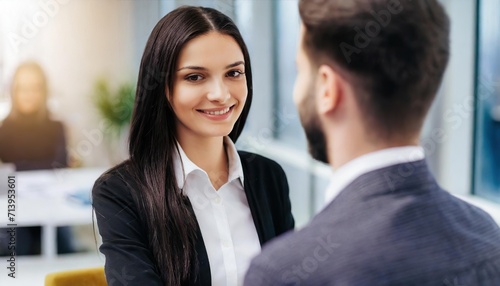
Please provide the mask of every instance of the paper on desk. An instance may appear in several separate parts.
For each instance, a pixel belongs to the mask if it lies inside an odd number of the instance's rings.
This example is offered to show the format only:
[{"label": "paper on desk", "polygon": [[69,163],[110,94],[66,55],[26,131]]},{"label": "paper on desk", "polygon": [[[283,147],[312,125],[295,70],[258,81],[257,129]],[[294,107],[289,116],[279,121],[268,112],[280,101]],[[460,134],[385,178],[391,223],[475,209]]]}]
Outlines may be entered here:
[{"label": "paper on desk", "polygon": [[17,192],[18,196],[22,198],[50,198],[65,197],[69,193],[73,192],[77,187],[67,182],[62,182],[56,178],[56,176],[47,172],[29,172],[31,173],[18,174],[17,183],[18,181]]}]

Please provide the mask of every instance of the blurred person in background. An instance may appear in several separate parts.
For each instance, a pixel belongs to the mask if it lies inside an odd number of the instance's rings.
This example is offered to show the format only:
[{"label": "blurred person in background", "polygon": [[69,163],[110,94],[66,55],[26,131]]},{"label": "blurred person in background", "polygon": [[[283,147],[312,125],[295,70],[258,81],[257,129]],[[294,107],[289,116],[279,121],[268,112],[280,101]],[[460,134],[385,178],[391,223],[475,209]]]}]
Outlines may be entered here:
[{"label": "blurred person in background", "polygon": [[21,64],[15,71],[11,87],[12,108],[8,116],[0,125],[0,161],[7,163],[14,163],[17,171],[47,169],[67,167],[67,156],[64,129],[62,123],[51,119],[47,106],[48,88],[46,76],[39,64],[30,61]]},{"label": "blurred person in background", "polygon": [[[67,158],[65,134],[62,123],[51,119],[47,106],[48,90],[48,84],[46,76],[40,65],[33,61],[27,61],[19,65],[15,71],[11,85],[11,99],[12,107],[10,112],[4,121],[0,123],[0,161],[6,163],[13,163],[17,171],[23,171],[62,168],[67,167]],[[17,231],[16,255],[26,255],[41,254],[41,227],[19,227]],[[69,253],[74,251],[70,227],[59,227],[57,231],[58,253]],[[8,254],[6,243],[2,238],[0,246],[0,255]],[[5,237],[7,229],[0,229],[0,238]]]}]

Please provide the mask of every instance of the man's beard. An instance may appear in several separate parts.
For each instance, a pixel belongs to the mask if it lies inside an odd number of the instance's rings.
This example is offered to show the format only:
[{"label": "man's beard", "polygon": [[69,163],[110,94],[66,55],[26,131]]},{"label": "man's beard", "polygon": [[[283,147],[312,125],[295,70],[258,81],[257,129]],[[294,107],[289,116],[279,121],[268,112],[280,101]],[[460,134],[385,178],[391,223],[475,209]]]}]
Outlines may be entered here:
[{"label": "man's beard", "polygon": [[304,129],[308,143],[309,152],[313,158],[322,162],[328,164],[328,158],[326,146],[326,139],[323,130],[322,124],[316,111],[315,95],[313,83],[314,79],[309,86],[307,95],[303,102],[299,108],[299,113],[302,125]]}]

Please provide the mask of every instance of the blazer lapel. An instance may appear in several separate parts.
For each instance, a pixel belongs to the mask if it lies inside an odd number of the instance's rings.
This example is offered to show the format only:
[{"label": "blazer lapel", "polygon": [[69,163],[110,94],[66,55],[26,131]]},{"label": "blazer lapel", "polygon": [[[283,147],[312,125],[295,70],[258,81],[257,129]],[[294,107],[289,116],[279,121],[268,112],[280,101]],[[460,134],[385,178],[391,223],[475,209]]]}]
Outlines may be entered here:
[{"label": "blazer lapel", "polygon": [[268,199],[267,199],[265,190],[261,190],[259,184],[259,176],[254,173],[254,168],[249,167],[248,162],[251,161],[246,152],[241,152],[240,150],[239,154],[245,178],[244,189],[255,226],[259,237],[260,244],[262,245],[269,240],[275,237],[275,232],[273,224],[272,216],[270,212]]},{"label": "blazer lapel", "polygon": [[200,228],[197,228],[197,233],[196,250],[198,262],[198,274],[194,285],[199,286],[207,285],[211,285],[211,271],[208,256],[202,235]]},{"label": "blazer lapel", "polygon": [[[192,281],[191,285],[200,286],[211,286],[211,271],[208,256],[199,224],[196,221],[196,240],[195,247],[197,258],[197,264],[198,266],[196,280]],[[194,215],[194,211],[191,204],[188,204],[189,211]],[[192,269],[194,271],[196,270]]]}]

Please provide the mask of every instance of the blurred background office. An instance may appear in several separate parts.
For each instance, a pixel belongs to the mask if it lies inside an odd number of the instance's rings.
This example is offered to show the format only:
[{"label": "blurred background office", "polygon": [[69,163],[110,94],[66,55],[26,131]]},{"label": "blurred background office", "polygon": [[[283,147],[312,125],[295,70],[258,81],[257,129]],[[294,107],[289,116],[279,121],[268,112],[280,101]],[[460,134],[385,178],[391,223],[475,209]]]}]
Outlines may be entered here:
[{"label": "blurred background office", "polygon": [[[291,189],[292,206],[298,227],[307,222],[324,204],[323,191],[326,187],[330,172],[329,168],[310,159],[307,150],[306,142],[292,98],[295,75],[295,54],[300,24],[296,0],[92,0],[0,0],[0,122],[5,120],[12,106],[9,83],[17,66],[25,60],[36,60],[46,72],[49,92],[47,105],[53,119],[64,123],[66,132],[66,148],[71,168],[70,173],[74,170],[87,170],[76,196],[82,200],[99,172],[126,158],[127,126],[133,102],[133,91],[144,46],[153,27],[161,17],[176,7],[187,4],[213,7],[231,16],[240,28],[250,50],[254,75],[254,102],[244,133],[237,143],[238,148],[263,154],[278,161],[286,171]],[[500,223],[500,53],[500,2],[496,0],[441,0],[451,19],[451,57],[444,81],[427,121],[421,142],[432,170],[444,188],[487,211]],[[82,219],[75,228],[77,244],[91,253],[83,260],[80,254],[49,258],[50,263],[43,263],[44,257],[26,262],[25,269],[38,270],[39,276],[47,271],[103,264],[103,258],[97,255],[91,227]],[[0,205],[0,216],[6,213],[6,205]],[[20,200],[18,213],[26,212]],[[27,279],[28,274],[20,272],[20,279]],[[65,172],[59,172],[56,176],[64,179]],[[66,190],[74,199],[75,193]],[[39,208],[49,208],[42,204]]]}]

